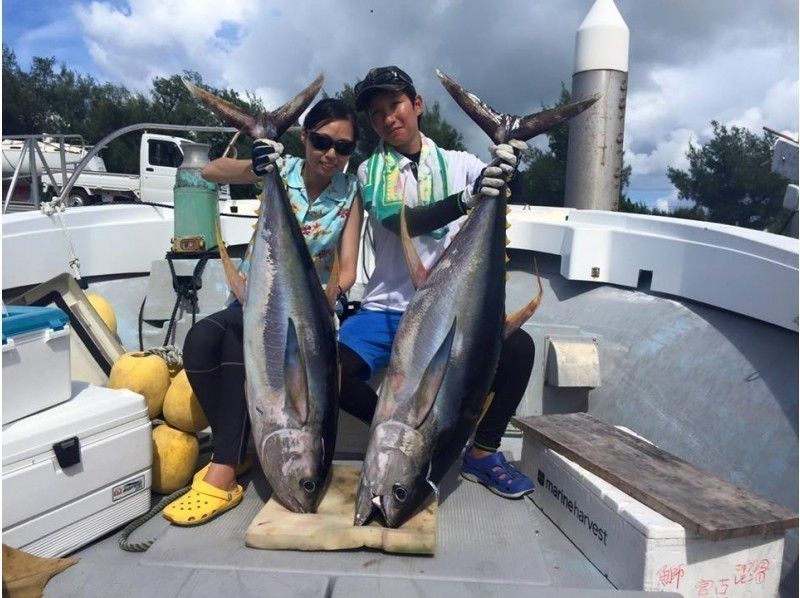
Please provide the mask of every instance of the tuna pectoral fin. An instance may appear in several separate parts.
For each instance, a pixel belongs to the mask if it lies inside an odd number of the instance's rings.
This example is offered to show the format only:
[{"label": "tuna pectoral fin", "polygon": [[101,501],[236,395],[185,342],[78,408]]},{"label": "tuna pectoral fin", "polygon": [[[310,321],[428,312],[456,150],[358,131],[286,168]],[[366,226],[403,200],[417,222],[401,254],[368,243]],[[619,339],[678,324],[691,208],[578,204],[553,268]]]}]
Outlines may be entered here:
[{"label": "tuna pectoral fin", "polygon": [[439,391],[446,372],[452,347],[456,326],[456,321],[454,318],[450,330],[425,370],[416,393],[416,406],[408,416],[414,420],[407,422],[415,428],[419,428],[423,423],[432,409]]},{"label": "tuna pectoral fin", "polygon": [[481,423],[493,401],[494,397],[494,391],[491,391],[487,396],[483,405],[481,413],[476,424],[476,427]]},{"label": "tuna pectoral fin", "polygon": [[286,410],[288,415],[298,422],[301,426],[305,424],[308,418],[308,384],[306,366],[301,350],[295,326],[293,320],[289,317],[285,352],[284,371],[284,377],[286,396]]},{"label": "tuna pectoral fin", "polygon": [[218,248],[224,271],[230,287],[231,291],[239,302],[244,306],[245,286],[245,279],[239,272],[232,262],[225,245],[221,232],[219,217],[217,217],[214,228]]},{"label": "tuna pectoral fin", "polygon": [[334,249],[334,257],[331,271],[325,290],[326,299],[330,307],[334,308],[336,300],[338,296],[340,267],[338,249]]},{"label": "tuna pectoral fin", "polygon": [[409,234],[405,213],[406,207],[404,203],[401,209],[400,224],[402,244],[410,276],[415,289],[420,287],[424,283],[428,276],[429,272],[422,263],[420,258]]},{"label": "tuna pectoral fin", "polygon": [[539,290],[535,298],[530,302],[512,315],[507,316],[504,327],[503,338],[507,338],[523,325],[534,313],[538,308],[541,302],[543,294],[543,289],[540,276],[538,270],[538,266],[535,265],[536,274]]}]

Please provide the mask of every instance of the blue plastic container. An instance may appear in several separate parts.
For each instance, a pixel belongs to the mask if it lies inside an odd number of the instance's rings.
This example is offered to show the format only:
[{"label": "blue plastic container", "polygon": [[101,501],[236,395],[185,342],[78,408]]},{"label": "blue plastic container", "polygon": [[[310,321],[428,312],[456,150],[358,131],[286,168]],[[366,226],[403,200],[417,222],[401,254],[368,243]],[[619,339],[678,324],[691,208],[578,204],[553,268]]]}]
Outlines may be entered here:
[{"label": "blue plastic container", "polygon": [[14,337],[45,329],[60,330],[69,323],[69,318],[61,309],[54,307],[16,306],[7,306],[2,315],[2,342],[6,345],[8,337]]}]

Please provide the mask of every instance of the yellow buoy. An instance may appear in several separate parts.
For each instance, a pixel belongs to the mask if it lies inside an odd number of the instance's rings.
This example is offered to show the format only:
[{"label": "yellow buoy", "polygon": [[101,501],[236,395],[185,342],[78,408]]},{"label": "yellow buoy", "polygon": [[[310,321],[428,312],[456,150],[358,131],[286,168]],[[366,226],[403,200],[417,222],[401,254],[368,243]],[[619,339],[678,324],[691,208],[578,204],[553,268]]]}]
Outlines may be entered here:
[{"label": "yellow buoy", "polygon": [[162,424],[153,429],[153,446],[152,487],[153,491],[162,494],[169,494],[189,484],[196,468],[199,455],[199,442],[196,435],[178,430],[166,424]]},{"label": "yellow buoy", "polygon": [[163,410],[163,417],[169,424],[183,431],[192,433],[201,431],[208,426],[208,421],[200,404],[192,389],[185,371],[181,370],[173,379],[164,399]]},{"label": "yellow buoy", "polygon": [[158,355],[146,355],[140,352],[123,354],[113,365],[109,379],[108,386],[115,389],[128,389],[144,396],[148,407],[148,414],[151,420],[158,416],[161,412],[165,396],[170,384],[169,370],[165,361]]},{"label": "yellow buoy", "polygon": [[117,322],[114,310],[110,303],[102,296],[94,294],[87,294],[86,296],[89,302],[109,329],[115,336],[117,333]]}]

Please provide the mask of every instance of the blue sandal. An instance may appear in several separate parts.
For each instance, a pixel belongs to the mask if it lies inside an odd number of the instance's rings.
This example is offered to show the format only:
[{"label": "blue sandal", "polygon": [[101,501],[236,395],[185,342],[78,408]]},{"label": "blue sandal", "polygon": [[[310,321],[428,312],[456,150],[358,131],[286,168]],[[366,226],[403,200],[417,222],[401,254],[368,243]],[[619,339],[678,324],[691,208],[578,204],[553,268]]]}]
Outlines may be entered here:
[{"label": "blue sandal", "polygon": [[520,472],[511,464],[506,461],[502,452],[497,452],[481,458],[473,458],[469,456],[468,448],[463,461],[461,474],[466,480],[482,484],[497,495],[508,498],[519,498],[533,491],[535,486],[532,480]]}]

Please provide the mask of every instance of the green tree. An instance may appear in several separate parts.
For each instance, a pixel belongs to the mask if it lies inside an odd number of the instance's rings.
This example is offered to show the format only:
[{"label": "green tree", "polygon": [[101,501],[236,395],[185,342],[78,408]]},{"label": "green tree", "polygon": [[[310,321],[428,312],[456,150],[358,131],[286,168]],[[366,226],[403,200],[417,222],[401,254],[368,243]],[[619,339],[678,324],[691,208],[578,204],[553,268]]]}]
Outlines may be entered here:
[{"label": "green tree", "polygon": [[[536,147],[524,151],[521,157],[521,171],[517,185],[518,192],[511,197],[511,202],[527,203],[532,205],[555,206],[564,206],[566,166],[568,143],[568,125],[564,123],[547,132],[548,146],[547,150]],[[543,109],[555,108],[568,104],[571,100],[571,95],[562,82],[560,97],[553,107],[543,105]]]},{"label": "green tree", "polygon": [[729,128],[712,120],[713,138],[707,143],[700,146],[690,145],[686,155],[689,161],[688,171],[669,167],[667,175],[678,191],[680,198],[695,201],[696,211],[702,210],[710,221],[763,230],[777,230],[784,219],[782,200],[788,180],[768,170],[774,137],[766,132],[759,136],[744,128],[734,126]]}]

